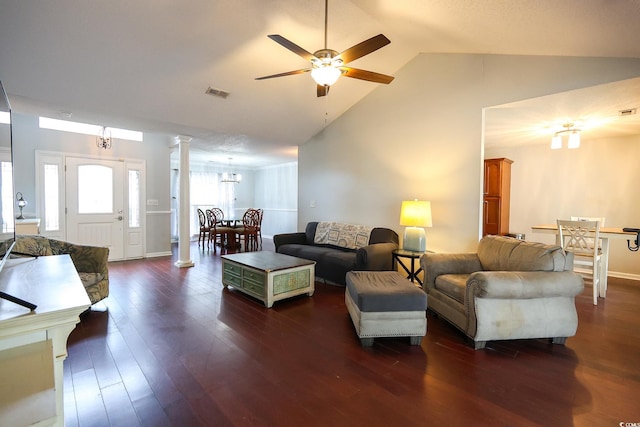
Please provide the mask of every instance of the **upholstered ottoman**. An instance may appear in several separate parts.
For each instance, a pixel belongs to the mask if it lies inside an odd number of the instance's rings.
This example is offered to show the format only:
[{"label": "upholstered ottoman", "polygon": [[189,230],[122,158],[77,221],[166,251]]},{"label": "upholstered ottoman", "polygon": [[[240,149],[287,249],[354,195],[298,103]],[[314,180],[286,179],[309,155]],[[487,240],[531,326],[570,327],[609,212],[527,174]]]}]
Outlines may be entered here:
[{"label": "upholstered ottoman", "polygon": [[392,271],[350,271],[346,275],[345,302],[354,326],[363,346],[371,346],[375,337],[385,337],[408,336],[412,345],[420,345],[422,338],[426,333],[426,320],[427,296],[425,292],[416,286],[398,272]]}]

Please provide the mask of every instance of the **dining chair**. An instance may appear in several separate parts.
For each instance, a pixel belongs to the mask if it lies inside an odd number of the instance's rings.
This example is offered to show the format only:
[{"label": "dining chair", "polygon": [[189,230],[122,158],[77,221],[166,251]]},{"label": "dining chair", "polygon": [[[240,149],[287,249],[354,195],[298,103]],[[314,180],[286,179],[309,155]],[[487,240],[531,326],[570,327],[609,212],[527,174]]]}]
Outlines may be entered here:
[{"label": "dining chair", "polygon": [[211,208],[212,213],[213,212],[217,223],[223,225],[224,215],[224,211],[223,213],[222,209],[214,207],[215,208]]},{"label": "dining chair", "polygon": [[259,240],[259,248],[262,249],[262,240],[261,227],[263,218],[264,210],[260,208],[261,209],[256,209],[258,213],[258,220],[257,237]]},{"label": "dining chair", "polygon": [[235,229],[236,236],[238,237],[240,244],[244,238],[244,251],[253,250],[257,250],[258,231],[260,215],[256,209],[250,208],[244,213],[242,221],[242,226]]},{"label": "dining chair", "polygon": [[224,214],[222,210],[218,208],[213,208],[207,211],[208,224],[210,229],[209,234],[209,242],[213,241],[214,254],[218,245],[222,248],[231,246],[229,240],[235,238],[234,229],[223,225]]},{"label": "dining chair", "polygon": [[[592,217],[576,216],[572,216],[569,218],[573,221],[599,221],[600,223],[600,227],[604,227],[605,225],[605,217]],[[591,238],[586,241],[593,243],[591,244],[594,244],[594,239]],[[598,247],[600,247],[601,249],[602,242],[598,240]]]},{"label": "dining chair", "polygon": [[[574,266],[584,267],[588,267],[592,278],[593,288],[593,304],[597,306],[600,287],[604,281],[602,277],[604,271],[601,264],[602,253],[599,243],[600,224],[599,220],[594,221],[580,220],[562,220],[558,219],[557,222],[559,237],[561,245],[566,252],[570,252],[574,254]],[[585,270],[580,268],[575,270],[581,273]]]},{"label": "dining chair", "polygon": [[199,207],[197,210],[198,214],[199,224],[199,230],[198,245],[199,247],[202,241],[203,248],[204,250],[204,242],[209,242],[209,231],[210,231],[208,223],[205,214]]}]

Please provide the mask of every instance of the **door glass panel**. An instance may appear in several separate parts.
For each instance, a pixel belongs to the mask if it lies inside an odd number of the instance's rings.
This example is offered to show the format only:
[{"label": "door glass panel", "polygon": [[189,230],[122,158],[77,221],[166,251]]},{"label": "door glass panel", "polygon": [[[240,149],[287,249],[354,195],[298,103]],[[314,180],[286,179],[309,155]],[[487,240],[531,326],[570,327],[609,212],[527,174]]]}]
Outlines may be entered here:
[{"label": "door glass panel", "polygon": [[45,219],[45,230],[50,231],[57,231],[60,229],[59,216],[59,170],[57,164],[44,164],[44,175]]},{"label": "door glass panel", "polygon": [[113,170],[109,167],[98,165],[82,165],[78,167],[78,214],[90,214],[113,213]]},{"label": "door glass panel", "polygon": [[129,212],[129,228],[140,227],[140,171],[136,170],[129,170],[128,176]]}]

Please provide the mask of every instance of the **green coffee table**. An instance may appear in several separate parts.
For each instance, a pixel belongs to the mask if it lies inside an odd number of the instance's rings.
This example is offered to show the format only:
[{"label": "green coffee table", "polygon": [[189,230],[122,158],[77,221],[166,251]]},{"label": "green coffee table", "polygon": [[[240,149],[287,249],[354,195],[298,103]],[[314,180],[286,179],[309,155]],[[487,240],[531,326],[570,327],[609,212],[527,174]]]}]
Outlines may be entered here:
[{"label": "green coffee table", "polygon": [[266,307],[271,308],[276,301],[303,294],[313,295],[315,278],[315,261],[308,260],[278,253],[266,251],[259,251],[225,255],[221,256],[222,260],[222,282],[225,287],[231,286],[236,289],[262,301]]}]

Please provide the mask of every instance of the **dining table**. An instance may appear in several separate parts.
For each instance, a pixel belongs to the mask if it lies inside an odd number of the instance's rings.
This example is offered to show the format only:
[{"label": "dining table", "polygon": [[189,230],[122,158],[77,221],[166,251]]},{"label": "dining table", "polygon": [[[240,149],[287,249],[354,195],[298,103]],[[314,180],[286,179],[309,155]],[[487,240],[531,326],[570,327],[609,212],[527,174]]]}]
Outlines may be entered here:
[{"label": "dining table", "polygon": [[[601,255],[602,257],[601,266],[600,285],[598,291],[600,297],[605,298],[606,296],[608,268],[608,263],[610,244],[610,239],[631,240],[635,240],[637,237],[637,233],[633,232],[625,232],[622,228],[612,227],[600,227],[599,232],[599,240],[601,240]],[[533,233],[555,234],[556,238],[556,244],[561,245],[557,224],[547,224],[545,225],[536,225],[531,227]],[[590,233],[592,237],[594,233]]]},{"label": "dining table", "polygon": [[227,249],[235,250],[239,248],[238,243],[236,237],[236,229],[242,225],[242,221],[238,219],[223,219],[219,221],[219,224],[230,229],[226,234],[224,241],[225,242],[220,244]]},{"label": "dining table", "polygon": [[224,219],[219,222],[223,224],[223,226],[235,228],[241,225],[242,224],[242,220],[236,219]]}]

